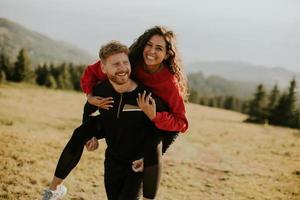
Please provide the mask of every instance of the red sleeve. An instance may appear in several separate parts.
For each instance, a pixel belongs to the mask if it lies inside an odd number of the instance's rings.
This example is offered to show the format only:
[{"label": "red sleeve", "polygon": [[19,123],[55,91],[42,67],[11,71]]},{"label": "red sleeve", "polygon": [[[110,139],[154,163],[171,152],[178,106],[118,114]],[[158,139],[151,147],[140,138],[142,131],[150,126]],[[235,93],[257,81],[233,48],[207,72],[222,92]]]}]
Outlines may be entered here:
[{"label": "red sleeve", "polygon": [[170,84],[168,87],[169,89],[170,90],[166,91],[163,100],[165,100],[169,106],[170,112],[157,112],[157,113],[156,117],[152,120],[157,128],[162,130],[171,131],[185,132],[188,128],[188,121],[185,114],[186,113],[183,99],[179,93],[179,89],[178,88],[173,81]]},{"label": "red sleeve", "polygon": [[82,76],[80,82],[81,87],[84,93],[88,94],[92,93],[92,90],[95,85],[99,82],[103,81],[107,79],[106,75],[102,72],[101,68],[101,64],[100,60],[96,62],[96,63],[88,65],[84,71]]}]

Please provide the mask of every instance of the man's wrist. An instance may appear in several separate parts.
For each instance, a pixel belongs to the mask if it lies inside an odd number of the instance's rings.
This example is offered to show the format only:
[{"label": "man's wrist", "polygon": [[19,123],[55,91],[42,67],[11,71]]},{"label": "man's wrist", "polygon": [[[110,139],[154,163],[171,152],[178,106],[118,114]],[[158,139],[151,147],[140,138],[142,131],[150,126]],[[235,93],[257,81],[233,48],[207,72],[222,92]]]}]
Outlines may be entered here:
[{"label": "man's wrist", "polygon": [[90,93],[86,94],[86,98],[89,99],[89,98],[93,96],[91,95],[93,94]]}]

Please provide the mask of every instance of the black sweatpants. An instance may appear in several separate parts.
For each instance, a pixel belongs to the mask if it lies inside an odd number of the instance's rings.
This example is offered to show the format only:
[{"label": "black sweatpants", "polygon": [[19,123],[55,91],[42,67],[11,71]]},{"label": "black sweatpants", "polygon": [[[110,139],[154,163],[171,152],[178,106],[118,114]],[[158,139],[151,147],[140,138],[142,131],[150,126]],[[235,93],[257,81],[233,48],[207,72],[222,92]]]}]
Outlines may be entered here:
[{"label": "black sweatpants", "polygon": [[140,199],[142,191],[143,173],[141,172],[135,173],[131,168],[131,163],[124,163],[114,159],[106,155],[105,164],[104,162],[105,168],[104,180],[106,192],[108,200],[136,200]]}]

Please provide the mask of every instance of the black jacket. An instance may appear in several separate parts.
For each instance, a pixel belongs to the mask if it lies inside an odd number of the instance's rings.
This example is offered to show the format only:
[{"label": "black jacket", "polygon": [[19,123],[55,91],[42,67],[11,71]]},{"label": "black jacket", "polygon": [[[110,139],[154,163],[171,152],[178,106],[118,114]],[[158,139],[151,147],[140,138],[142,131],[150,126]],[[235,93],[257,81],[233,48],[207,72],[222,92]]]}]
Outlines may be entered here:
[{"label": "black jacket", "polygon": [[[101,120],[99,123],[101,123],[102,129],[105,133],[105,138],[108,146],[106,151],[106,155],[121,160],[130,162],[133,160],[143,157],[145,151],[144,147],[145,140],[151,140],[159,134],[163,142],[163,152],[165,152],[177,135],[173,132],[162,131],[156,128],[153,122],[138,108],[137,101],[138,93],[142,94],[144,90],[148,93],[150,92],[148,89],[140,85],[131,92],[126,92],[121,94],[115,91],[109,81],[105,81],[95,86],[93,90],[93,96],[109,97],[113,97],[114,102],[113,107],[108,110],[103,109],[99,109]],[[155,99],[157,113],[158,112],[163,111],[167,111],[167,105],[154,95],[151,96]],[[92,111],[98,108],[90,105]]]}]

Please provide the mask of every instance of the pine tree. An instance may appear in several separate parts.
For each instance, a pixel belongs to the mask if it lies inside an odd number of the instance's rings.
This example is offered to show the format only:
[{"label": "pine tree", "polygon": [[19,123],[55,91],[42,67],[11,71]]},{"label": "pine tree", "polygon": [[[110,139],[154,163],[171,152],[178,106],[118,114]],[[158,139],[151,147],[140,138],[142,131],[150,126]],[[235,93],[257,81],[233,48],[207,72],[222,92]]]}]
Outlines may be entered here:
[{"label": "pine tree", "polygon": [[280,97],[278,101],[278,103],[275,107],[270,114],[269,118],[269,122],[270,124],[279,125],[283,125],[283,121],[286,116],[286,112],[287,108],[286,104],[287,100],[287,94],[284,92]]},{"label": "pine tree", "polygon": [[297,96],[296,90],[297,88],[297,84],[295,78],[293,78],[293,79],[290,83],[289,92],[287,98],[287,117],[288,117],[285,121],[286,125],[290,127],[294,127],[297,122],[296,123],[297,106],[296,108]]},{"label": "pine tree", "polygon": [[8,57],[4,54],[0,54],[0,71],[3,71],[5,74],[6,80],[11,80],[13,75],[13,70],[14,70],[10,62],[9,57]]},{"label": "pine tree", "polygon": [[267,114],[266,103],[267,105],[266,97],[266,93],[263,84],[259,84],[254,95],[254,99],[250,101],[248,113],[249,117],[246,121],[261,123],[264,123],[267,118],[268,118]]},{"label": "pine tree", "polygon": [[268,120],[271,124],[272,123],[272,119],[270,119],[274,116],[272,116],[274,112],[274,110],[278,104],[280,96],[280,92],[277,85],[276,83],[270,93],[269,97],[268,98],[268,107],[267,105]]},{"label": "pine tree", "polygon": [[45,85],[46,81],[46,78],[49,73],[50,75],[50,73],[46,64],[42,65],[44,66],[39,65],[35,71],[36,77],[36,83],[39,85]]},{"label": "pine tree", "polygon": [[200,102],[199,101],[199,99],[197,91],[196,91],[192,89],[191,88],[189,95],[189,102],[196,103]]},{"label": "pine tree", "polygon": [[45,80],[45,81],[44,85],[49,88],[57,88],[57,84],[55,79],[53,75],[51,73],[47,73]]},{"label": "pine tree", "polygon": [[294,128],[298,128],[299,130],[300,126],[300,110],[298,109],[295,115],[295,121]]},{"label": "pine tree", "polygon": [[201,97],[199,101],[199,104],[202,105],[206,105],[207,103],[206,104],[207,101],[205,97]]},{"label": "pine tree", "polygon": [[297,103],[296,90],[296,81],[294,78],[290,83],[288,93],[284,93],[280,98],[277,105],[272,111],[270,117],[269,116],[271,125],[272,124],[286,126],[291,127],[295,127],[298,125],[297,112],[296,101]]},{"label": "pine tree", "polygon": [[228,96],[227,98],[226,96],[223,106],[224,109],[233,110],[235,109],[234,101],[234,97],[232,96]]},{"label": "pine tree", "polygon": [[277,85],[276,83],[270,93],[268,103],[269,101],[268,105],[268,109],[270,110],[273,110],[274,108],[277,104],[280,96],[280,92]]},{"label": "pine tree", "polygon": [[73,89],[73,85],[71,81],[71,77],[68,67],[69,66],[65,63],[63,63],[59,68],[59,73],[57,81],[56,79],[57,83],[57,87],[63,89]]},{"label": "pine tree", "polygon": [[56,82],[58,81],[59,73],[60,75],[59,67],[55,67],[53,63],[51,63],[49,69],[51,75],[55,78]]},{"label": "pine tree", "polygon": [[6,81],[6,76],[4,70],[0,69],[0,83],[2,83]]},{"label": "pine tree", "polygon": [[17,60],[15,64],[14,71],[12,79],[17,82],[25,81],[29,82],[33,80],[34,75],[30,65],[30,60],[28,52],[26,49],[21,49],[18,55]]},{"label": "pine tree", "polygon": [[217,105],[215,98],[211,97],[212,98],[209,98],[208,106],[211,107],[216,107],[216,103]]},{"label": "pine tree", "polygon": [[79,91],[81,90],[80,83],[80,79],[82,75],[84,67],[85,66],[74,66],[71,62],[69,65],[69,72],[71,76],[71,78],[70,79],[74,89]]},{"label": "pine tree", "polygon": [[217,95],[216,100],[217,105],[215,105],[219,108],[223,108],[224,102],[222,101],[224,101],[222,96],[218,96]]}]

